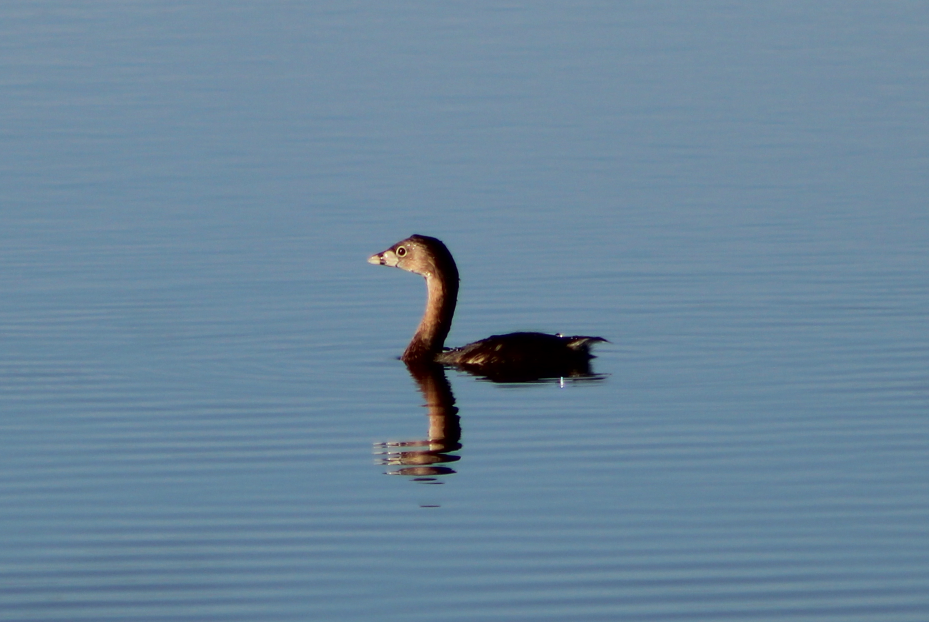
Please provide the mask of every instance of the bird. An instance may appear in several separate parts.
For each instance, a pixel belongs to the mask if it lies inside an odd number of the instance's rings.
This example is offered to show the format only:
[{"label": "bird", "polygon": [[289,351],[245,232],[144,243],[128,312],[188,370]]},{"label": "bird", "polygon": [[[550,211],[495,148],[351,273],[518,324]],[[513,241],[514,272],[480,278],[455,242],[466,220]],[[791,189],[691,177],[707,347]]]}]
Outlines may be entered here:
[{"label": "bird", "polygon": [[451,253],[443,242],[433,237],[415,234],[368,258],[368,263],[399,268],[423,276],[427,287],[427,300],[424,314],[414,335],[400,358],[409,366],[442,364],[493,379],[516,380],[550,377],[589,375],[590,345],[608,340],[594,336],[567,336],[534,332],[519,332],[496,335],[456,348],[445,348],[445,341],[451,328],[459,289],[459,271]]}]

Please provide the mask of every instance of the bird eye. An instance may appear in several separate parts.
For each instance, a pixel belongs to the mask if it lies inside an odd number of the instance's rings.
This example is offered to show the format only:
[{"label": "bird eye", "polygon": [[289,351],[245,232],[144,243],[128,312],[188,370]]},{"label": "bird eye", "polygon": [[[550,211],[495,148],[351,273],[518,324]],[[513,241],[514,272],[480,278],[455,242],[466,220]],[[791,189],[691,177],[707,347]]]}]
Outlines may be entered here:
[{"label": "bird eye", "polygon": [[406,248],[401,246],[397,248],[395,252],[397,256],[402,258],[403,257],[407,254],[407,252]]}]

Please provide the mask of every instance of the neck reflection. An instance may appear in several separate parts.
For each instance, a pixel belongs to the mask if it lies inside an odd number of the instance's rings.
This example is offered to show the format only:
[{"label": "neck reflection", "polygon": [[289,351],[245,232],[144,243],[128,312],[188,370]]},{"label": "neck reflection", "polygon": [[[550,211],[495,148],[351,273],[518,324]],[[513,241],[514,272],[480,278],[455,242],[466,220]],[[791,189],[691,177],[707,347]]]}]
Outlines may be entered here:
[{"label": "neck reflection", "polygon": [[449,453],[461,449],[461,427],[453,393],[442,366],[434,363],[406,364],[425,399],[425,406],[428,410],[428,430],[426,439],[397,442],[383,442],[376,445],[380,465],[392,467],[386,474],[410,476],[421,482],[438,483],[436,476],[453,474],[456,470],[444,465],[459,460],[460,456]]}]

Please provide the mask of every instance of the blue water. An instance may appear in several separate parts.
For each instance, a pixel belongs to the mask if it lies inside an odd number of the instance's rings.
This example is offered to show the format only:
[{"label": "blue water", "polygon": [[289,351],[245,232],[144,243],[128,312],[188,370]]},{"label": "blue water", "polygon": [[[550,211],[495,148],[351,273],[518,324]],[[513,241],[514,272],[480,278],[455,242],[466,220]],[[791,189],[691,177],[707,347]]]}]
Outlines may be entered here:
[{"label": "blue water", "polygon": [[[754,620],[925,621],[929,616],[929,115],[929,10],[919,4],[666,2],[248,4],[237,2],[136,4],[5,2],[0,15],[0,620]],[[366,258],[414,232],[443,238],[457,259],[463,281],[450,346],[515,329],[602,335],[593,380],[505,386],[448,370],[448,391],[460,418],[460,445],[436,471],[406,470],[398,454],[430,436],[425,397],[398,357],[418,322],[426,295],[420,277],[366,264]]]}]

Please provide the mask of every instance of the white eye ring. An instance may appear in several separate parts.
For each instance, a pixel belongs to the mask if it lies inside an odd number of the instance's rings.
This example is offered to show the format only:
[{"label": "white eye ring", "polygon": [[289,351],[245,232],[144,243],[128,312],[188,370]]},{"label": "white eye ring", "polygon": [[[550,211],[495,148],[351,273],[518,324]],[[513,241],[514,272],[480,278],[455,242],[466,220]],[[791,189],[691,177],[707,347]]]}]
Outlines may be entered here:
[{"label": "white eye ring", "polygon": [[396,249],[395,254],[399,257],[404,257],[407,253],[407,251],[405,247],[401,246]]}]

